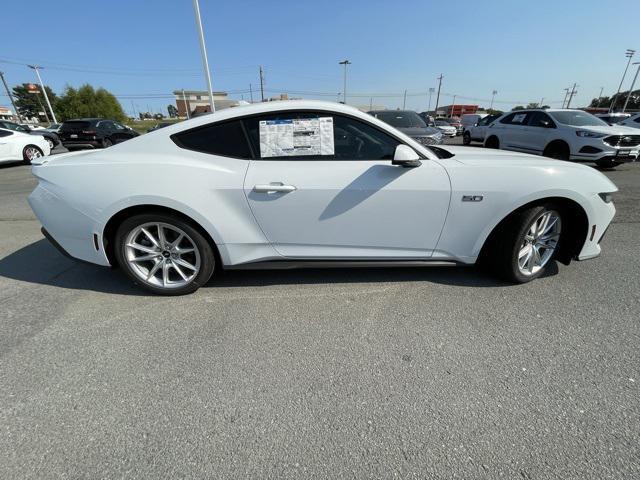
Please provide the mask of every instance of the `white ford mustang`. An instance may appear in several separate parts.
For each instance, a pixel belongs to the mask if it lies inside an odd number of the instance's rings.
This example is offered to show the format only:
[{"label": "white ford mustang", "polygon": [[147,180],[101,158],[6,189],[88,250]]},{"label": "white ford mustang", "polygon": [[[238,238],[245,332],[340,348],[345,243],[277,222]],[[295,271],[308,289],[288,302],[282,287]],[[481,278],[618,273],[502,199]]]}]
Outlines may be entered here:
[{"label": "white ford mustang", "polygon": [[257,104],[224,110],[167,127],[104,150],[73,153],[34,160],[33,173],[40,182],[28,199],[48,238],[69,256],[99,265],[120,267],[138,284],[159,294],[183,294],[197,290],[219,269],[343,265],[406,265],[481,264],[511,282],[523,283],[540,276],[551,261],[595,258],[600,252],[599,242],[616,212],[610,196],[618,189],[601,173],[587,166],[516,153],[467,147],[425,147],[385,123],[346,105],[311,101],[288,101]]}]

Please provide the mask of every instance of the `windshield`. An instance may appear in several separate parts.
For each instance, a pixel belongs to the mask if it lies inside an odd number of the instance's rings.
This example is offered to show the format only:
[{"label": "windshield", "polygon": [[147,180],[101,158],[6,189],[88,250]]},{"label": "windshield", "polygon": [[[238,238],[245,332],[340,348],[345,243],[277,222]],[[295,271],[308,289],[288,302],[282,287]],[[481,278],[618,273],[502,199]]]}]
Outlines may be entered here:
[{"label": "windshield", "polygon": [[409,111],[390,111],[386,112],[380,112],[374,113],[375,117],[387,123],[392,126],[400,128],[405,128],[418,127],[423,128],[427,126],[423,119],[415,112]]},{"label": "windshield", "polygon": [[584,126],[608,126],[608,124],[591,114],[581,111],[559,111],[555,112],[548,112],[555,120],[562,124],[581,127]]},{"label": "windshield", "polygon": [[435,123],[435,125],[440,126],[450,126],[450,125],[447,121],[441,120],[436,120]]}]

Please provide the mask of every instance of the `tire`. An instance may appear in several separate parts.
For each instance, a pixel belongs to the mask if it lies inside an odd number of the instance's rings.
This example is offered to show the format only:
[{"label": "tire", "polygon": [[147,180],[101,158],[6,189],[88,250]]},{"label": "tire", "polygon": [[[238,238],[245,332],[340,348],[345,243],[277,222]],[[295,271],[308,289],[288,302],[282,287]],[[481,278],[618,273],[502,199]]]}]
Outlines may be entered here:
[{"label": "tire", "polygon": [[136,215],[124,220],[116,231],[114,247],[117,261],[119,265],[131,280],[145,289],[156,294],[173,296],[192,293],[207,283],[215,269],[215,254],[209,241],[190,223],[177,216],[162,213]]},{"label": "tire", "polygon": [[546,157],[558,160],[569,161],[570,157],[570,151],[569,146],[563,143],[553,143],[547,146],[543,152],[543,156]]},{"label": "tire", "polygon": [[596,165],[600,168],[607,169],[612,169],[620,165],[620,163],[610,159],[605,159],[607,160],[600,160],[596,161]]},{"label": "tire", "polygon": [[490,136],[485,142],[484,146],[487,148],[498,149],[499,149],[499,141],[497,137],[495,136]]},{"label": "tire", "polygon": [[[547,267],[553,262],[562,238],[563,215],[561,210],[552,204],[545,204],[536,206],[517,212],[492,236],[486,258],[482,262],[483,267],[510,283],[522,284],[533,280],[543,275]],[[543,229],[544,218],[548,218],[547,229]]]},{"label": "tire", "polygon": [[53,140],[50,138],[45,137],[45,139],[47,142],[51,151],[55,148],[55,144]]},{"label": "tire", "polygon": [[470,145],[471,141],[470,133],[467,131],[466,130],[463,134],[463,144],[466,145]]},{"label": "tire", "polygon": [[113,142],[108,138],[104,138],[102,142],[102,148],[107,148],[113,145]]},{"label": "tire", "polygon": [[26,145],[23,150],[23,161],[30,164],[33,159],[38,158],[44,156],[42,150],[38,147],[34,145]]}]

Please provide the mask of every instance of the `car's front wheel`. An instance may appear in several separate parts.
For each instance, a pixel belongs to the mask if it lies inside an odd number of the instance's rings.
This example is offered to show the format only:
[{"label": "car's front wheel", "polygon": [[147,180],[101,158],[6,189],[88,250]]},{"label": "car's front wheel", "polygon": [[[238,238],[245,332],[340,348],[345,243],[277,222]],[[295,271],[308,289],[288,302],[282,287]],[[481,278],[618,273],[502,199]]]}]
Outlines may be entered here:
[{"label": "car's front wheel", "polygon": [[30,163],[33,159],[39,158],[43,156],[43,152],[37,147],[33,145],[27,145],[23,150],[23,159],[25,163]]},{"label": "car's front wheel", "polygon": [[496,233],[492,241],[490,257],[486,265],[506,280],[516,283],[525,283],[543,275],[546,268],[553,260],[558,248],[562,233],[562,216],[559,210],[552,204],[530,207],[516,214]]},{"label": "car's front wheel", "polygon": [[471,137],[469,132],[467,131],[466,130],[463,134],[463,144],[465,145],[469,145],[471,142]]},{"label": "car's front wheel", "polygon": [[134,282],[153,293],[165,295],[179,295],[191,293],[206,283],[214,272],[215,264],[215,257],[212,247],[206,238],[194,226],[180,218],[169,214],[144,214],[133,216],[125,220],[118,228],[115,238],[115,252],[119,265]]},{"label": "car's front wheel", "polygon": [[108,138],[104,138],[102,142],[102,146],[103,148],[107,148],[113,145],[113,142]]}]

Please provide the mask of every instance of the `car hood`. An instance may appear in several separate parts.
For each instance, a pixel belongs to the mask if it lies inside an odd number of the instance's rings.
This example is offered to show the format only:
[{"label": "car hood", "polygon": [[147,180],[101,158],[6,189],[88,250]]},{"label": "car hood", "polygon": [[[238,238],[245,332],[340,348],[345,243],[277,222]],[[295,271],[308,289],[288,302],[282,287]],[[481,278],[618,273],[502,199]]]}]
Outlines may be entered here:
[{"label": "car hood", "polygon": [[406,135],[410,137],[417,137],[434,135],[440,133],[438,129],[429,127],[406,127],[402,128],[396,128]]},{"label": "car hood", "polygon": [[502,150],[475,147],[453,146],[439,146],[439,147],[454,154],[451,160],[470,167],[487,167],[503,169],[522,168],[524,175],[528,175],[527,170],[542,170],[547,175],[553,176],[570,171],[575,175],[586,175],[590,178],[597,177],[603,191],[615,192],[619,189],[603,174],[590,166],[578,163],[551,159],[528,154]]},{"label": "car hood", "polygon": [[611,126],[600,126],[578,127],[571,127],[577,130],[582,130],[597,133],[609,135],[637,135],[638,133],[637,129],[621,125],[615,125]]}]

